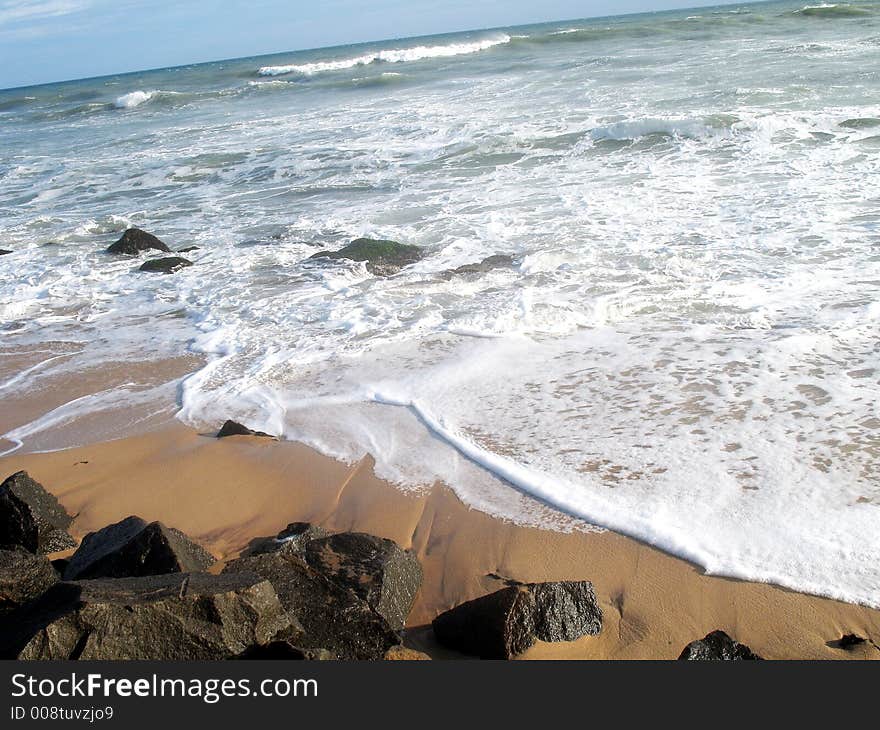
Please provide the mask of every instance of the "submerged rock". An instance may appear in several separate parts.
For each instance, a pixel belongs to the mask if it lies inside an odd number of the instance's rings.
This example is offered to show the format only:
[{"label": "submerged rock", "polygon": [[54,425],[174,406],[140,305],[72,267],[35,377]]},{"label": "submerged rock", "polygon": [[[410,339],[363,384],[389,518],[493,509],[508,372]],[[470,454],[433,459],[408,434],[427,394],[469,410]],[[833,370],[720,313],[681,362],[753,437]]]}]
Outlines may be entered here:
[{"label": "submerged rock", "polygon": [[288,639],[291,644],[306,649],[324,649],[345,660],[371,660],[382,659],[389,648],[400,643],[400,636],[364,601],[351,591],[335,583],[311,567],[301,558],[284,551],[239,558],[224,567],[224,573],[253,573],[270,582],[294,624],[301,628],[300,633]]},{"label": "submerged rock", "polygon": [[121,238],[106,250],[110,253],[137,256],[140,252],[148,250],[156,250],[170,253],[171,249],[163,242],[155,236],[137,228],[130,228],[124,232]]},{"label": "submerged rock", "polygon": [[264,432],[251,430],[241,424],[231,420],[227,420],[218,432],[215,438],[223,438],[237,435],[275,438],[271,435]]},{"label": "submerged rock", "polygon": [[215,660],[238,656],[254,645],[268,644],[290,627],[290,621],[271,585],[252,574],[226,575],[179,574],[171,575],[61,583],[49,590],[37,601],[21,609],[16,631],[6,633],[1,640],[0,655],[22,659],[148,660]]},{"label": "submerged rock", "polygon": [[177,253],[188,253],[193,251],[200,250],[199,246],[192,245],[194,246],[190,246],[183,248],[177,250]]},{"label": "submerged rock", "polygon": [[723,631],[717,630],[712,632],[702,639],[695,641],[686,646],[678,660],[697,661],[726,661],[761,660],[762,658],[752,652],[750,648],[735,641]]},{"label": "submerged rock", "polygon": [[0,486],[0,545],[9,546],[18,545],[33,553],[46,554],[65,550],[76,546],[76,542],[66,531],[73,519],[60,504],[55,496],[46,491],[44,487],[34,480],[23,470],[7,478]]},{"label": "submerged rock", "polygon": [[514,585],[460,605],[438,616],[432,623],[435,636],[440,643],[450,648],[486,659],[509,659],[524,652],[537,641],[572,641],[587,635],[597,635],[602,629],[602,612],[590,582],[557,582],[550,583]]},{"label": "submerged rock", "polygon": [[306,558],[309,565],[336,583],[351,590],[370,605],[378,614],[385,618],[391,628],[398,631],[403,629],[421,584],[422,572],[421,566],[415,555],[402,549],[393,541],[362,533],[342,533],[328,537],[310,540],[305,547]]},{"label": "submerged rock", "polygon": [[299,522],[290,524],[273,538],[255,538],[242,553],[242,557],[278,552],[285,552],[305,557],[305,545],[313,539],[326,537],[328,533],[323,528],[303,522]]},{"label": "submerged rock", "polygon": [[215,562],[213,556],[178,530],[167,527],[159,522],[148,523],[139,517],[131,516],[122,521],[87,535],[79,548],[71,558],[64,572],[65,581],[90,578],[117,578],[203,571]]},{"label": "submerged rock", "polygon": [[0,550],[0,616],[40,596],[60,579],[47,557],[33,554],[20,547],[9,550]]},{"label": "submerged rock", "polygon": [[487,272],[494,269],[501,268],[508,268],[513,266],[514,260],[511,256],[498,254],[490,256],[477,263],[467,264],[445,272],[449,275],[478,274]]},{"label": "submerged rock", "polygon": [[323,251],[312,255],[310,259],[345,259],[361,262],[367,262],[367,270],[378,276],[389,276],[396,273],[406,266],[418,262],[424,255],[422,249],[417,246],[402,244],[395,241],[360,238],[335,252]]},{"label": "submerged rock", "polygon": [[193,265],[191,261],[181,257],[167,257],[159,259],[153,259],[145,262],[139,268],[140,272],[170,274]]}]

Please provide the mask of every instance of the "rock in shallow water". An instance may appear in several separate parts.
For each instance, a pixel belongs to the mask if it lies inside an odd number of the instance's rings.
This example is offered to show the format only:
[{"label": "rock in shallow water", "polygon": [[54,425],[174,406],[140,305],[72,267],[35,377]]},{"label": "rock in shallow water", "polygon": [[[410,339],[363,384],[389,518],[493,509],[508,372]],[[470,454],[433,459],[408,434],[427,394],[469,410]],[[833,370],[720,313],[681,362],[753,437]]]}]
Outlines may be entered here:
[{"label": "rock in shallow water", "polygon": [[46,554],[65,550],[76,546],[76,542],[66,531],[73,519],[60,504],[55,496],[46,491],[44,487],[34,480],[26,472],[22,471],[9,476],[0,486],[0,546],[20,546],[33,553]]},{"label": "rock in shallow water", "polygon": [[723,631],[717,630],[712,632],[702,639],[690,643],[679,656],[679,660],[696,661],[726,661],[761,660],[762,658],[752,652],[750,648],[735,641]]},{"label": "rock in shallow water", "polygon": [[269,434],[259,431],[255,431],[241,424],[231,420],[227,420],[223,425],[216,435],[216,438],[223,438],[237,435],[275,438]]},{"label": "rock in shallow water", "polygon": [[87,535],[65,568],[64,577],[67,581],[91,578],[116,578],[203,571],[215,562],[213,556],[182,533],[159,522],[148,523],[139,517],[131,516],[119,522]]},{"label": "rock in shallow water", "polygon": [[5,614],[38,597],[60,580],[48,557],[33,554],[19,547],[9,550],[0,550],[0,616]]},{"label": "rock in shallow water", "polygon": [[422,570],[418,560],[412,553],[405,551],[392,541],[363,533],[342,533],[319,539],[313,539],[306,544],[305,553],[309,565],[336,583],[348,588],[364,600],[397,631],[402,630],[420,588],[422,579]]},{"label": "rock in shallow water", "polygon": [[188,260],[181,257],[168,257],[164,258],[147,261],[140,266],[139,271],[150,273],[172,274],[182,269],[194,265]]},{"label": "rock in shallow water", "polygon": [[587,635],[597,635],[602,629],[602,612],[590,582],[563,582],[514,585],[460,605],[438,616],[431,624],[438,642],[450,648],[486,659],[509,659],[524,652],[537,641],[572,641]]},{"label": "rock in shallow water", "polygon": [[378,276],[389,276],[396,273],[406,266],[415,263],[423,258],[424,252],[419,247],[400,243],[395,241],[360,238],[335,252],[323,251],[312,255],[310,259],[345,259],[361,262],[367,262],[367,270]]},{"label": "rock in shallow water", "polygon": [[477,263],[467,264],[450,270],[445,273],[448,275],[456,275],[475,274],[485,273],[494,269],[501,268],[509,268],[513,266],[514,262],[513,258],[508,255],[497,254],[488,257]]},{"label": "rock in shallow water", "polygon": [[253,574],[235,575],[184,574],[117,579],[106,579],[58,584],[33,603],[19,610],[14,630],[6,630],[0,638],[0,656],[24,659],[139,660],[215,660],[237,656],[254,646],[268,643],[290,628],[290,620],[271,585]]},{"label": "rock in shallow water", "polygon": [[124,232],[121,238],[106,250],[110,253],[137,256],[140,252],[148,250],[156,250],[170,253],[171,249],[163,242],[155,236],[139,229],[135,228],[130,228]]},{"label": "rock in shallow water", "polygon": [[302,628],[288,640],[291,644],[304,649],[326,649],[342,660],[381,660],[390,647],[400,644],[400,636],[364,601],[351,591],[333,582],[295,555],[281,552],[239,558],[224,567],[224,573],[254,573],[272,584],[294,625]]},{"label": "rock in shallow water", "polygon": [[11,250],[1,249],[0,250],[0,255],[7,255],[13,253]]}]

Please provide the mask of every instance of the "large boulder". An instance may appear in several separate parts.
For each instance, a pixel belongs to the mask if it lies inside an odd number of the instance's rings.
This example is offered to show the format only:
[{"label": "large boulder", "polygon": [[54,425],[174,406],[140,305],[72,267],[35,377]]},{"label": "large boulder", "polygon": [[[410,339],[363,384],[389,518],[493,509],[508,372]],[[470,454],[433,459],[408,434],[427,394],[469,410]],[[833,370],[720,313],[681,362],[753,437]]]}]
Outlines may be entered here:
[{"label": "large boulder", "polygon": [[184,268],[192,266],[192,262],[182,257],[164,257],[166,258],[152,259],[143,263],[138,270],[142,272],[153,273],[172,274]]},{"label": "large boulder", "polygon": [[364,238],[358,238],[348,245],[337,251],[324,251],[314,254],[310,259],[346,259],[359,262],[366,262],[368,271],[378,276],[389,276],[396,273],[406,266],[418,262],[424,255],[422,249],[417,246],[402,244],[395,241]]},{"label": "large boulder", "polygon": [[733,640],[729,635],[719,629],[712,632],[702,639],[690,643],[679,656],[679,660],[696,661],[725,661],[762,660],[760,656],[752,652],[750,648]]},{"label": "large boulder", "polygon": [[486,659],[509,659],[524,652],[538,640],[551,642],[560,641],[572,641],[587,635],[597,635],[602,629],[602,612],[590,582],[557,582],[536,584],[516,584],[458,606],[438,616],[432,623],[435,636],[440,643],[450,648]]},{"label": "large boulder", "polygon": [[73,519],[60,504],[55,496],[46,491],[44,487],[34,480],[23,470],[7,478],[0,486],[0,546],[20,546],[33,553],[45,554],[62,551],[76,546],[76,542],[66,531]]},{"label": "large boulder", "polygon": [[34,603],[22,608],[0,640],[0,656],[22,659],[141,660],[216,660],[238,656],[252,646],[270,643],[290,628],[290,621],[271,585],[253,574],[234,575],[183,574],[61,583],[52,588]]},{"label": "large boulder", "polygon": [[68,581],[102,577],[117,578],[203,571],[215,562],[213,556],[181,532],[157,522],[149,523],[139,517],[131,516],[122,521],[88,534],[69,561],[64,571],[64,579]]},{"label": "large boulder", "polygon": [[16,547],[10,550],[0,550],[0,616],[5,614],[39,597],[59,580],[57,573],[46,556],[33,554],[20,547]]},{"label": "large boulder", "polygon": [[306,558],[309,565],[333,581],[351,590],[368,603],[377,613],[385,618],[391,628],[399,631],[403,629],[421,585],[422,577],[421,565],[415,555],[402,549],[393,541],[362,533],[343,533],[309,541],[305,547]]},{"label": "large boulder", "polygon": [[157,250],[163,252],[171,252],[171,249],[163,242],[155,236],[137,228],[130,228],[124,232],[121,238],[107,249],[108,253],[130,255],[135,256],[143,251],[152,250]]},{"label": "large boulder", "polygon": [[239,558],[224,567],[224,574],[241,572],[254,573],[271,583],[295,625],[301,627],[301,634],[290,638],[290,643],[303,649],[324,649],[345,660],[381,660],[389,648],[400,643],[400,636],[364,601],[351,591],[333,582],[295,555],[284,551]]},{"label": "large boulder", "polygon": [[313,539],[326,537],[328,533],[323,528],[303,522],[291,523],[274,537],[253,539],[240,555],[244,557],[281,551],[304,557],[306,544]]},{"label": "large boulder", "polygon": [[227,420],[217,433],[216,438],[223,438],[240,435],[245,436],[251,436],[275,438],[267,433],[253,430],[237,422],[231,420]]}]

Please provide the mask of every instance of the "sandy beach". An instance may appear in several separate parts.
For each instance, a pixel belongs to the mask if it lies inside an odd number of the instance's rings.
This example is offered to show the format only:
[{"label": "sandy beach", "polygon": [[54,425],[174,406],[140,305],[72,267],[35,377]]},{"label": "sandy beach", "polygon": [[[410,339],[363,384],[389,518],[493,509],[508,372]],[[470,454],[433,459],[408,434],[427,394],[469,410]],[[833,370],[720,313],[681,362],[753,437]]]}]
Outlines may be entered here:
[{"label": "sandy beach", "polygon": [[132,514],[179,528],[205,546],[222,562],[234,558],[254,538],[273,535],[292,521],[308,521],[332,531],[363,531],[391,539],[415,551],[425,570],[424,582],[408,622],[405,643],[440,659],[458,656],[436,645],[429,624],[441,611],[501,587],[503,578],[523,581],[588,580],[593,582],[606,618],[600,635],[569,643],[535,645],[523,659],[675,659],[687,643],[719,628],[768,659],[878,659],[880,652],[870,641],[848,651],[835,647],[836,640],[849,632],[880,641],[880,611],[805,595],[772,586],[708,576],[694,566],[631,539],[606,531],[557,532],[519,526],[467,508],[451,490],[439,484],[406,493],[375,477],[369,456],[352,466],[337,462],[299,444],[251,437],[216,438],[175,424],[145,435],[45,454],[12,454],[0,460],[0,476],[24,469],[55,494],[75,519],[72,529],[75,538]]}]

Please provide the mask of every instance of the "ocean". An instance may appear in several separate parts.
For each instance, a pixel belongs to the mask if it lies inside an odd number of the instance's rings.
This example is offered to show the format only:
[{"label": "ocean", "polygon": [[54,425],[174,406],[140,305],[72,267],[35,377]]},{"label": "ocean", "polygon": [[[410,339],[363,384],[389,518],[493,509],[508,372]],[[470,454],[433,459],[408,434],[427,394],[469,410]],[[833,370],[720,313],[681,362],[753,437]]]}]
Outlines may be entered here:
[{"label": "ocean", "polygon": [[[77,384],[66,398],[34,411],[3,434],[5,451],[53,449],[131,434],[172,416],[207,433],[230,417],[350,462],[371,453],[378,474],[410,490],[445,481],[467,504],[500,517],[551,529],[611,528],[697,563],[710,573],[777,584],[807,592],[880,607],[880,2],[805,5],[801,0],[555,23],[281,54],[0,92],[0,247],[14,252],[0,257],[0,362],[8,363],[0,394],[42,402],[60,382]],[[103,252],[128,226],[141,226],[176,249],[192,246],[191,267],[168,276],[142,274],[136,261]],[[363,263],[309,259],[364,235],[418,245],[426,256],[393,276],[374,276]],[[166,378],[163,363],[183,357],[187,367]],[[454,271],[494,255],[494,265]]]}]

